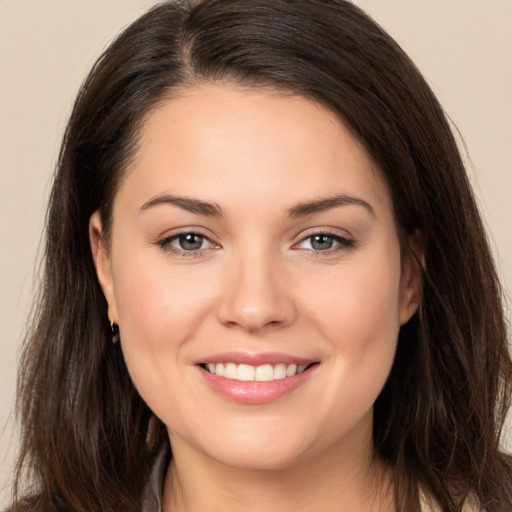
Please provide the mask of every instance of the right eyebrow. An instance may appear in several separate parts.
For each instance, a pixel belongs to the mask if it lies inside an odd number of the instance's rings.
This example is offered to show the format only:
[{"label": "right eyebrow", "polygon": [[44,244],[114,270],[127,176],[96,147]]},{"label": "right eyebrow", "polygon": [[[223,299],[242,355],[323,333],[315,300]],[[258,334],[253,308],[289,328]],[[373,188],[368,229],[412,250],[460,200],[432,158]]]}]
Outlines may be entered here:
[{"label": "right eyebrow", "polygon": [[301,203],[291,208],[288,212],[288,217],[301,217],[318,213],[337,207],[349,205],[356,205],[361,206],[367,210],[371,214],[375,217],[375,211],[371,205],[366,201],[360,198],[343,194],[338,194],[333,196],[309,202]]},{"label": "right eyebrow", "polygon": [[219,205],[201,200],[183,196],[178,196],[170,194],[161,194],[153,197],[143,204],[138,212],[140,213],[158,205],[165,204],[173,205],[192,213],[205,216],[218,217],[222,217],[223,215],[222,211]]}]

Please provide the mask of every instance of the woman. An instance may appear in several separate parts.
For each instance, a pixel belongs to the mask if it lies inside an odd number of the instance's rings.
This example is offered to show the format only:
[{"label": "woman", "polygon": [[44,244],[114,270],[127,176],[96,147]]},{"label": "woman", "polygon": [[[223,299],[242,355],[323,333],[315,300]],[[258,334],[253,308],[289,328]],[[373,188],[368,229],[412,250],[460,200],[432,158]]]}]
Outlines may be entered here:
[{"label": "woman", "polygon": [[510,458],[498,450],[499,436],[509,404],[511,371],[499,287],[483,228],[453,136],[439,105],[415,67],[391,39],[351,3],[342,1],[211,0],[163,3],[126,29],[98,61],[78,96],[64,140],[49,209],[45,280],[36,317],[21,362],[19,405],[23,428],[18,484],[28,463],[37,484],[31,493],[20,488],[14,510],[283,510],[286,506],[301,510],[399,511],[480,509],[495,511],[511,509]]}]

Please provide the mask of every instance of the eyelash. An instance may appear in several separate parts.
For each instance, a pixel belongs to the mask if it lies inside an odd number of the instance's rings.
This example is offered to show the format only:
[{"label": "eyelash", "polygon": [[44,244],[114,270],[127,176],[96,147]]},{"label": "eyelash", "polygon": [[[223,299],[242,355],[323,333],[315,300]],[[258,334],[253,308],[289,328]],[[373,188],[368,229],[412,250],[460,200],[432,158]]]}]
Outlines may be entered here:
[{"label": "eyelash", "polygon": [[[220,247],[219,245],[214,243],[208,236],[196,231],[183,231],[160,239],[155,242],[162,250],[181,256],[195,258],[203,256],[205,252],[211,248],[216,248]],[[207,242],[212,246],[205,249],[191,250],[179,249],[173,246],[172,242],[178,240],[182,237],[186,237],[188,235],[194,235],[202,239],[202,243]]]},{"label": "eyelash", "polygon": [[[193,231],[185,231],[161,238],[154,243],[165,251],[170,252],[176,255],[195,258],[203,256],[206,251],[212,248],[219,248],[220,246],[212,241],[209,237],[199,232]],[[338,245],[322,250],[318,250],[305,248],[305,250],[316,257],[320,257],[327,256],[342,250],[352,250],[355,246],[355,240],[331,232],[323,231],[318,232],[313,232],[304,237],[297,243],[292,246],[292,249],[299,250],[301,245],[309,240],[312,241],[314,237],[325,237],[331,240]],[[172,242],[179,240],[182,237],[191,236],[189,235],[200,237],[202,242],[207,242],[212,246],[205,249],[191,250],[179,249],[173,246]]]},{"label": "eyelash", "polygon": [[292,247],[294,249],[299,249],[301,244],[309,240],[310,244],[314,237],[325,237],[330,239],[334,242],[338,244],[334,246],[323,250],[318,250],[305,248],[308,252],[316,257],[325,257],[341,251],[355,249],[355,242],[353,239],[334,233],[326,231],[321,231],[317,232],[315,231],[302,238],[299,242]]}]

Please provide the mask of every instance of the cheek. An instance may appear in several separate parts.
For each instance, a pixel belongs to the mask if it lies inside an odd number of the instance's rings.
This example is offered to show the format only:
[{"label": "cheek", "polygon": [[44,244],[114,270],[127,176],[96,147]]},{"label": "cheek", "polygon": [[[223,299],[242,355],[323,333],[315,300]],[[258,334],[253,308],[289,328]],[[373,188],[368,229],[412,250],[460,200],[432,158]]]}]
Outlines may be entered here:
[{"label": "cheek", "polygon": [[375,262],[371,265],[367,264],[348,265],[334,273],[320,274],[316,276],[315,285],[308,294],[302,294],[306,299],[308,308],[323,327],[328,338],[343,346],[354,347],[359,344],[363,349],[366,344],[374,344],[379,339],[383,340],[390,339],[394,342],[399,328],[399,304],[400,272],[399,263],[390,268],[389,262],[394,260],[385,258],[386,264]]},{"label": "cheek", "polygon": [[[127,366],[135,385],[143,397],[153,403],[166,403],[169,399],[170,390],[179,385],[179,371],[184,366],[180,364],[186,356],[187,342],[194,338],[211,309],[211,299],[205,292],[204,283],[207,278],[198,266],[194,272],[186,272],[182,269],[175,268],[146,254],[145,257],[120,258],[114,277],[122,349]],[[170,364],[174,368],[173,373],[169,371]]]},{"label": "cheek", "polygon": [[211,299],[205,291],[204,283],[207,278],[198,266],[193,273],[173,267],[146,254],[142,257],[119,258],[119,263],[114,269],[115,292],[118,311],[122,351],[130,375],[135,386],[148,405],[159,415],[165,415],[171,402],[175,408],[178,403],[186,366],[182,364],[186,359],[188,342],[194,338],[211,310]]},{"label": "cheek", "polygon": [[115,268],[114,279],[116,300],[119,312],[119,321],[121,328],[129,335],[136,333],[141,337],[140,341],[155,341],[152,336],[163,337],[163,341],[169,341],[170,333],[174,333],[175,339],[182,329],[193,330],[201,316],[205,312],[209,299],[204,284],[207,277],[199,265],[191,272],[170,265],[150,253],[137,257],[120,259],[120,264]]},{"label": "cheek", "polygon": [[333,375],[330,398],[334,401],[341,393],[342,399],[350,401],[343,406],[362,410],[371,407],[381,390],[389,374],[394,358],[400,325],[398,304],[400,283],[400,256],[390,252],[384,257],[347,266],[347,271],[340,268],[336,275],[325,276],[324,286],[320,275],[314,292],[309,297],[310,320],[321,329],[322,337],[328,340],[334,355],[330,360]]},{"label": "cheek", "polygon": [[[389,375],[394,359],[400,325],[399,321],[398,304],[400,271],[399,266],[390,271],[389,265],[376,264],[372,267],[365,265],[359,267],[351,265],[350,272],[341,272],[335,277],[336,287],[326,281],[325,293],[318,293],[312,299],[317,305],[311,310],[313,320],[322,332],[322,336],[329,341],[329,346],[333,353],[326,354],[329,358],[327,362],[332,377],[324,390],[323,408],[332,415],[332,436],[338,435],[340,425],[344,425],[347,430],[353,427],[356,421],[371,410]],[[332,404],[337,404],[333,409]]]}]

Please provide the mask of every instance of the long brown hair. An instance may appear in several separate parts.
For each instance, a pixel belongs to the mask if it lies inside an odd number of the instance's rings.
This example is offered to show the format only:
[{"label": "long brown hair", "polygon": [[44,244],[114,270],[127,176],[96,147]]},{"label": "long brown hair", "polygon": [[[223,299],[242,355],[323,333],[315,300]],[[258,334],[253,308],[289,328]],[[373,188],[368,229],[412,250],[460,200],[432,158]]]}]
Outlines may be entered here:
[{"label": "long brown hair", "polygon": [[293,92],[312,98],[335,113],[366,148],[390,186],[397,226],[407,252],[407,236],[420,232],[424,240],[423,299],[417,314],[401,329],[395,361],[389,378],[375,405],[374,438],[376,456],[386,462],[394,471],[397,511],[416,511],[419,488],[434,498],[445,512],[456,512],[470,494],[489,512],[512,511],[511,457],[499,451],[500,435],[510,400],[512,371],[499,284],[484,230],[457,146],[441,107],[412,61],[380,27],[350,2],[342,0],[202,0],[165,2],[149,11],[124,31],[101,56],[79,92],[62,145],[48,210],[44,279],[20,363],[18,407],[22,431],[14,510],[140,511],[142,493],[156,451],[167,439],[164,427],[144,403],[132,385],[118,345],[112,345],[105,300],[96,278],[88,239],[88,222],[92,213],[99,210],[108,235],[112,203],[125,168],[137,147],[137,134],[143,118],[176,88],[202,81],[226,82]]}]

